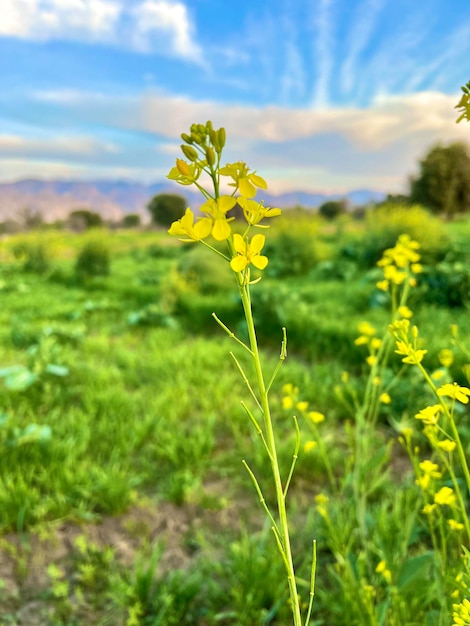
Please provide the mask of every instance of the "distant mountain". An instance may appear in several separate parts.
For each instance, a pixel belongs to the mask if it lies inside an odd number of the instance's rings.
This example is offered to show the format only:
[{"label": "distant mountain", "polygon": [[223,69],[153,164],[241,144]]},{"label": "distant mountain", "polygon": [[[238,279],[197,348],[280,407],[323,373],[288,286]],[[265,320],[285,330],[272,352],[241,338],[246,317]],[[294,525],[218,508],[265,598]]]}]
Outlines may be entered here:
[{"label": "distant mountain", "polygon": [[[74,181],[52,180],[48,181],[38,180],[22,180],[14,183],[0,183],[0,220],[11,219],[18,219],[27,211],[31,213],[39,212],[46,221],[64,219],[73,210],[86,208],[100,213],[105,219],[118,220],[126,213],[140,213],[144,219],[149,216],[145,206],[153,196],[159,193],[175,193],[185,197],[189,206],[198,209],[203,200],[200,194],[186,187],[170,182],[162,182],[148,185],[134,181],[120,180]],[[300,206],[307,208],[315,208],[327,200],[344,198],[348,200],[351,206],[361,205],[381,200],[385,197],[384,193],[365,189],[352,191],[342,196],[298,191],[275,195],[260,191],[257,197],[265,202],[266,206],[274,206],[285,208]]]}]

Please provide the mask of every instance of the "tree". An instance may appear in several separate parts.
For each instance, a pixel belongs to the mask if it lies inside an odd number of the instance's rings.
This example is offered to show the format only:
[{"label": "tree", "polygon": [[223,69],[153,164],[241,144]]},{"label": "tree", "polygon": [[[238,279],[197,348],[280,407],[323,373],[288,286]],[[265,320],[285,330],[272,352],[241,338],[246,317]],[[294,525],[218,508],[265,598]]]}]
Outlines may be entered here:
[{"label": "tree", "polygon": [[103,220],[100,214],[97,213],[88,209],[78,209],[71,212],[68,219],[69,225],[72,230],[88,230],[86,229],[101,227],[103,224]]},{"label": "tree", "polygon": [[424,205],[433,212],[442,214],[449,218],[457,214],[470,211],[470,156],[466,145],[462,143],[454,143],[447,146],[435,145],[420,162],[420,170],[418,176],[411,180],[410,202]]},{"label": "tree", "polygon": [[139,214],[134,213],[130,213],[125,215],[122,221],[122,226],[125,228],[136,228],[140,226],[141,222],[141,218]]},{"label": "tree", "polygon": [[151,215],[152,221],[154,223],[165,227],[169,227],[175,221],[181,218],[185,212],[187,204],[184,198],[175,194],[165,194],[158,194],[151,199],[147,205],[147,208]]},{"label": "tree", "polygon": [[339,201],[328,201],[322,204],[318,209],[319,214],[323,217],[328,220],[334,220],[340,215],[346,212],[346,202],[344,199]]}]

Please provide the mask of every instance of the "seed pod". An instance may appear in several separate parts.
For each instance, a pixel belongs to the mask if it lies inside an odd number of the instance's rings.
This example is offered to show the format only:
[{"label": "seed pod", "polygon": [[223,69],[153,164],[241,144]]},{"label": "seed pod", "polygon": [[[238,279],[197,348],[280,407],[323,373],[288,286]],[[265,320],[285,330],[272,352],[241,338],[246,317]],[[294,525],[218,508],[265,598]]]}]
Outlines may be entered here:
[{"label": "seed pod", "polygon": [[186,145],[182,143],[181,148],[181,149],[184,154],[190,161],[194,162],[198,160],[198,154],[195,149],[191,146]]}]

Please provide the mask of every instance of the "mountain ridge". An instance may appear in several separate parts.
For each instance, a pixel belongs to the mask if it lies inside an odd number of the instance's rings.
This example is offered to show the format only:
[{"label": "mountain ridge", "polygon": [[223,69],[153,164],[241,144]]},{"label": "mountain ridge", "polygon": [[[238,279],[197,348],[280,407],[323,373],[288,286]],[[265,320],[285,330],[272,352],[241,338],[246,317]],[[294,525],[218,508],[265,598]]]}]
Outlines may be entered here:
[{"label": "mountain ridge", "polygon": [[[188,205],[195,209],[199,208],[203,201],[201,194],[186,187],[168,181],[148,184],[126,179],[66,180],[51,179],[47,180],[29,178],[12,182],[0,183],[0,219],[17,219],[21,212],[40,213],[45,221],[63,220],[72,210],[87,209],[100,213],[104,219],[118,220],[128,213],[138,213],[144,218],[149,216],[145,206],[153,196],[159,193],[173,193],[185,197]],[[379,191],[367,189],[357,189],[344,194],[330,194],[319,192],[293,191],[280,194],[272,194],[260,189],[257,197],[268,206],[287,208],[302,206],[306,208],[315,208],[328,200],[346,199],[352,207],[382,200],[386,194]]]}]

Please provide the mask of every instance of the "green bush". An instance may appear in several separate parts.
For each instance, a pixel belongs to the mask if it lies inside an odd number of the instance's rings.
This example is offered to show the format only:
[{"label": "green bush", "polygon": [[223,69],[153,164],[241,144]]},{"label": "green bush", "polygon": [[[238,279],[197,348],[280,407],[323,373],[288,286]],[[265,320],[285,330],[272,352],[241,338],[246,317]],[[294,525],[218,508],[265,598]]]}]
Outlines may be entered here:
[{"label": "green bush", "polygon": [[271,228],[270,235],[263,252],[269,259],[269,264],[266,269],[265,276],[278,278],[290,276],[301,276],[307,274],[319,261],[324,259],[322,252],[322,246],[318,240],[319,222],[315,216],[292,214],[281,218]]},{"label": "green bush", "polygon": [[21,241],[14,245],[13,250],[14,256],[22,261],[24,270],[40,274],[47,272],[50,268],[50,254],[45,243],[46,242],[30,240],[32,241]]},{"label": "green bush", "polygon": [[442,260],[449,248],[449,239],[442,226],[441,220],[427,212],[424,208],[418,205],[411,206],[395,203],[386,203],[368,212],[365,221],[366,233],[351,239],[342,247],[342,255],[355,260],[364,267],[373,267],[381,257],[384,250],[393,247],[400,234],[407,234],[414,240],[418,241],[421,245],[420,251],[423,263],[427,264]]},{"label": "green bush", "polygon": [[110,252],[108,244],[103,240],[95,238],[87,241],[79,252],[75,267],[76,274],[81,278],[90,278],[100,276],[107,276],[110,272]]},{"label": "green bush", "polygon": [[201,294],[211,294],[220,291],[224,291],[235,287],[236,285],[234,272],[230,269],[229,264],[223,262],[211,251],[200,246],[191,249],[182,257],[177,266],[177,270],[184,279],[195,287]]}]

